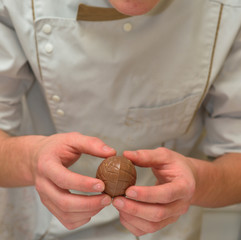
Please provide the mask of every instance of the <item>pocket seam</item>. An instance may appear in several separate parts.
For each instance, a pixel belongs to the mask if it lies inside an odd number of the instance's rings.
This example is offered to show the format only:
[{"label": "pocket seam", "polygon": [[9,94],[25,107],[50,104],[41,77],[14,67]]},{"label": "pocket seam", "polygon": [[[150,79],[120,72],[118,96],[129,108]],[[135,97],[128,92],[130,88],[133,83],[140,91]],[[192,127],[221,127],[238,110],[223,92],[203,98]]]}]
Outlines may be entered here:
[{"label": "pocket seam", "polygon": [[133,130],[136,129],[142,131],[143,133],[158,139],[158,136],[164,140],[162,141],[167,141],[181,136],[184,134],[187,127],[193,115],[193,113],[202,93],[203,92],[198,92],[200,93],[191,94],[187,96],[176,102],[160,106],[161,107],[143,108],[144,107],[129,108],[126,114],[125,121],[126,126]]},{"label": "pocket seam", "polygon": [[[172,103],[159,106],[155,107],[132,107],[128,108],[128,112],[127,113],[125,123],[129,126],[133,125],[133,123],[142,124],[148,124],[148,122],[138,120],[138,116],[135,117],[135,115],[143,116],[147,114],[148,113],[153,113],[157,111],[163,111],[170,108],[179,106],[183,104],[185,104],[185,102],[189,102],[189,104],[186,104],[185,108],[189,108],[191,103],[192,99],[200,99],[200,95],[203,93],[196,93],[194,94],[193,94],[186,96],[180,100]],[[152,123],[156,122],[155,121],[153,118],[149,117],[145,119],[151,119]],[[163,116],[163,118],[168,120],[169,117]],[[160,124],[163,125],[166,121],[165,119],[165,121]],[[192,112],[188,115],[192,116]],[[142,114],[137,114],[140,113]],[[185,118],[184,116],[183,119]]]}]

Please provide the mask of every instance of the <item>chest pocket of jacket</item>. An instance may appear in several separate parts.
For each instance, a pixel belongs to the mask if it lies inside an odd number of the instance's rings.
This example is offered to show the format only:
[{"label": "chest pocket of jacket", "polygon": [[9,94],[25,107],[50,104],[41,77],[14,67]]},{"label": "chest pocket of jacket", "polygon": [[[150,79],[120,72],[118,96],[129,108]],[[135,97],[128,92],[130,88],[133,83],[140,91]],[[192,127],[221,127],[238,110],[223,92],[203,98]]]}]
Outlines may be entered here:
[{"label": "chest pocket of jacket", "polygon": [[193,111],[196,107],[197,103],[200,99],[199,93],[194,95],[190,95],[182,99],[171,104],[168,104],[160,107],[150,108],[130,108],[127,115],[126,124],[142,134],[141,135],[146,137],[150,136],[151,141],[158,142],[160,143],[160,139],[165,139],[165,141],[172,139],[185,133],[187,129],[191,119],[193,115]]}]

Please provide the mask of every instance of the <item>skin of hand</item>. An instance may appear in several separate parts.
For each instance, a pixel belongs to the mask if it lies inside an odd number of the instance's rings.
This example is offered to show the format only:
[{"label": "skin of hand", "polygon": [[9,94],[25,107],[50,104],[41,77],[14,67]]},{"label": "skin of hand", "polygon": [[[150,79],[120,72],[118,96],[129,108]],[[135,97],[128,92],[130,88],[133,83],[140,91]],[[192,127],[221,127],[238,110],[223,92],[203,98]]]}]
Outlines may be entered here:
[{"label": "skin of hand", "polygon": [[136,165],[142,167],[150,167],[157,179],[156,186],[132,186],[126,190],[126,197],[116,197],[113,202],[120,214],[120,222],[131,232],[137,236],[155,232],[172,223],[178,220],[179,217],[187,212],[190,205],[195,205],[212,208],[236,204],[241,202],[241,183],[240,179],[241,157],[241,153],[227,153],[218,157],[212,162],[186,157],[178,153],[165,148],[159,148],[152,150],[126,151],[123,155],[129,159]]},{"label": "skin of hand", "polygon": [[111,198],[105,194],[99,194],[91,196],[70,193],[69,189],[86,192],[102,192],[104,189],[104,184],[101,180],[78,174],[70,171],[68,167],[78,160],[82,153],[105,158],[116,154],[115,150],[109,147],[98,138],[85,136],[78,133],[67,133],[65,134],[58,134],[47,137],[43,137],[39,143],[39,147],[34,155],[34,163],[32,166],[32,173],[37,191],[44,205],[48,208],[50,212],[54,214],[65,227],[70,230],[74,229],[83,225],[90,221],[91,217],[95,215],[99,212],[106,206],[111,204]]},{"label": "skin of hand", "polygon": [[133,186],[127,189],[126,194],[127,198],[123,197],[116,197],[112,204],[116,207],[120,214],[120,222],[131,232],[137,236],[155,232],[168,225],[178,220],[179,216],[187,212],[193,195],[195,190],[195,184],[196,182],[192,162],[187,159],[183,156],[177,153],[164,148],[159,148],[154,150],[140,150],[132,152],[128,151],[124,152],[124,156],[131,160],[135,164],[141,167],[151,167],[153,172],[157,179],[157,182],[155,186]]}]

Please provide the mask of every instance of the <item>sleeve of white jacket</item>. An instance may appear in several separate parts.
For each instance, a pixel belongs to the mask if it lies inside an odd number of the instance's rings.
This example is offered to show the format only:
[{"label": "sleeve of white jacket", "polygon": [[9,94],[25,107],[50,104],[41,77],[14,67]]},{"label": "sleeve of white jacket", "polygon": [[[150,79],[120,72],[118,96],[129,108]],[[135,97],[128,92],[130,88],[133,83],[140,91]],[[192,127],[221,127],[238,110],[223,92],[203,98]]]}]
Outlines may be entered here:
[{"label": "sleeve of white jacket", "polygon": [[20,45],[16,34],[12,26],[7,13],[3,5],[0,0],[0,129],[4,130],[10,134],[15,135],[19,129],[21,124],[22,110],[22,106],[21,102],[22,98],[26,92],[30,87],[34,79],[33,75],[23,51]]},{"label": "sleeve of white jacket", "polygon": [[205,106],[206,112],[205,120],[206,136],[202,145],[204,153],[208,156],[215,157],[219,156],[225,153],[234,152],[241,152],[241,31],[237,37],[233,46],[228,56],[222,69],[209,92]]}]

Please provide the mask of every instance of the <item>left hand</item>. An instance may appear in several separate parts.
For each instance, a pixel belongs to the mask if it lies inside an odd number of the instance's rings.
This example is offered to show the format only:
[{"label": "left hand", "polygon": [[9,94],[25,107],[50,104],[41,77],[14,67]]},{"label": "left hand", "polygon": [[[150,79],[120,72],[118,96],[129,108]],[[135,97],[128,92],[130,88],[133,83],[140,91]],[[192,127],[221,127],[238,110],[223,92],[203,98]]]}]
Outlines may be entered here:
[{"label": "left hand", "polygon": [[153,150],[148,150],[128,151],[124,152],[124,156],[131,160],[136,165],[142,167],[151,167],[153,172],[157,179],[157,182],[155,186],[133,186],[127,189],[126,194],[127,198],[123,197],[116,197],[112,204],[116,207],[120,214],[120,222],[131,232],[137,236],[155,232],[172,223],[176,222],[179,217],[187,212],[193,195],[195,191],[196,182],[195,177],[195,169],[190,159],[180,154],[165,148],[158,148]]}]

